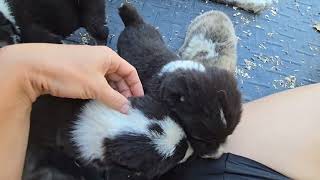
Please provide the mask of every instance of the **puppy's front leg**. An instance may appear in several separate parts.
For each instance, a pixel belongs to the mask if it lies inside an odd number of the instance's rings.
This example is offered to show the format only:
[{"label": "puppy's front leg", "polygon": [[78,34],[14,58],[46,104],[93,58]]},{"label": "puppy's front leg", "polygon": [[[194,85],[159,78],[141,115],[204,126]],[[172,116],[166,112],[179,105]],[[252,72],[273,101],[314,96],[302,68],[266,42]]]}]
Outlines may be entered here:
[{"label": "puppy's front leg", "polygon": [[108,35],[109,31],[107,27],[105,26],[106,24],[106,5],[104,0],[90,0],[92,1],[86,0],[79,0],[80,15],[82,26],[85,27],[88,32],[97,40],[106,42]]}]

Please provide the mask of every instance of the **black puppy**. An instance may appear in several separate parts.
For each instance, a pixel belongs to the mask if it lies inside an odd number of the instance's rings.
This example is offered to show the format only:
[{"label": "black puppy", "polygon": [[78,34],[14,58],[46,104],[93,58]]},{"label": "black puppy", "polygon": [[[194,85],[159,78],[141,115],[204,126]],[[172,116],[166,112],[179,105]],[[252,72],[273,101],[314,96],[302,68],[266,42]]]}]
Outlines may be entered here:
[{"label": "black puppy", "polygon": [[136,67],[146,93],[152,97],[156,102],[163,104],[159,107],[168,107],[170,117],[182,125],[196,154],[202,157],[211,157],[216,158],[220,156],[223,152],[222,146],[226,139],[234,130],[240,119],[242,109],[241,106],[241,95],[237,88],[237,84],[235,78],[231,73],[224,70],[212,67],[207,67],[194,61],[179,61],[177,56],[168,49],[163,40],[161,35],[153,26],[146,24],[137,12],[135,8],[125,3],[120,9],[119,13],[125,25],[125,29],[121,34],[118,41],[118,51],[121,56],[134,66]]},{"label": "black puppy", "polygon": [[105,0],[94,0],[90,1],[86,0],[47,0],[43,1],[39,0],[0,0],[0,10],[4,17],[12,23],[21,36],[22,42],[36,42],[59,43],[67,36],[68,36],[80,27],[85,27],[90,34],[101,43],[101,41],[105,43],[108,35],[108,30],[105,26],[106,22],[105,4]]}]

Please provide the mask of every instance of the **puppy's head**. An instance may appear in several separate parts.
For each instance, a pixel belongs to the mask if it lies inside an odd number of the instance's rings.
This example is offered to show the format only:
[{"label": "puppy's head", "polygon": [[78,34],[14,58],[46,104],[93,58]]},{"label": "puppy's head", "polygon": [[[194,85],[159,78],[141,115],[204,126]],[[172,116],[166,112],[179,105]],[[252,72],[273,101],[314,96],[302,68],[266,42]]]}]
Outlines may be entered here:
[{"label": "puppy's head", "polygon": [[178,68],[174,71],[171,71],[163,74],[164,77],[160,86],[160,96],[161,100],[168,107],[170,115],[182,125],[194,150],[196,155],[204,158],[209,157],[216,158],[220,156],[223,152],[221,148],[226,139],[234,130],[240,119],[241,113],[241,95],[237,88],[237,84],[234,76],[225,70],[212,67],[213,68]]}]

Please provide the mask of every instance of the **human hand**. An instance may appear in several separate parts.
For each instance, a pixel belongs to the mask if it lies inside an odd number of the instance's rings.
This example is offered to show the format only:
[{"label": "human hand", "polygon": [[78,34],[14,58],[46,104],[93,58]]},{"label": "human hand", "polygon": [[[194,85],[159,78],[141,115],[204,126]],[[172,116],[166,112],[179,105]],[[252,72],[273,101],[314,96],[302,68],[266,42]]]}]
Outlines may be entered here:
[{"label": "human hand", "polygon": [[63,45],[46,44],[22,44],[4,47],[1,51],[0,58],[16,65],[18,71],[23,77],[23,86],[25,94],[30,102],[34,102],[39,95],[48,94],[59,97],[87,99],[96,99],[101,101],[112,108],[124,113],[127,113],[129,106],[128,101],[126,97],[135,96],[142,96],[144,93],[137,72],[134,67],[129,64],[108,47],[100,46]]}]

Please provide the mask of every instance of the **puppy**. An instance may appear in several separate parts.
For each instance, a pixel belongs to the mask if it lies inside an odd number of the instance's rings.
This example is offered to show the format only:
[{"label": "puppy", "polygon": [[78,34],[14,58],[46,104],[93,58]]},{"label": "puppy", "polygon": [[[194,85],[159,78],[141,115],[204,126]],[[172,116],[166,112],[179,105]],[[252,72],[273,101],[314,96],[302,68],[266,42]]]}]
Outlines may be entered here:
[{"label": "puppy", "polygon": [[101,41],[105,43],[108,35],[108,30],[105,26],[106,22],[105,4],[105,0],[95,0],[91,1],[81,0],[48,0],[44,1],[38,0],[0,0],[0,11],[4,16],[14,26],[21,36],[21,41],[26,43],[33,42],[60,43],[65,37],[69,35],[80,27],[85,27],[88,32],[101,43]]},{"label": "puppy", "polygon": [[[134,7],[124,3],[119,9],[119,13],[126,27],[119,37],[118,44],[118,51],[120,55],[136,66],[141,79],[146,90],[146,96],[130,99],[131,105],[128,115],[124,115],[111,109],[96,101],[92,101],[85,105],[72,129],[71,136],[80,157],[83,163],[96,164],[97,167],[107,169],[108,178],[123,179],[155,179],[177,165],[184,162],[192,155],[205,158],[218,158],[223,152],[222,145],[226,140],[227,136],[231,134],[239,121],[241,113],[241,98],[233,75],[227,71],[213,67],[206,67],[199,63],[191,61],[180,61],[176,55],[169,51],[162,39],[160,33],[153,27],[145,23]],[[111,172],[121,172],[119,176]]]},{"label": "puppy", "polygon": [[221,3],[229,5],[236,6],[242,9],[255,13],[259,13],[264,10],[271,6],[276,0],[212,0],[215,2]]},{"label": "puppy", "polygon": [[[193,151],[181,126],[170,117],[166,108],[162,108],[162,104],[156,102],[149,96],[135,98],[130,101],[132,107],[127,115],[117,112],[96,101],[90,102],[84,106],[82,111],[71,132],[71,136],[81,160],[85,164],[93,164],[101,169],[106,170],[108,179],[113,179],[117,180],[126,179],[143,179],[150,180],[158,177],[177,165],[185,161],[192,155]],[[122,173],[115,174],[117,171]]]},{"label": "puppy", "polygon": [[[119,13],[126,26],[119,39],[118,48],[121,55],[136,66],[146,91],[145,97],[130,98],[131,108],[128,115],[124,115],[111,109],[96,101],[69,100],[47,96],[41,98],[34,104],[31,119],[31,125],[29,145],[54,146],[63,146],[63,152],[72,157],[80,157],[80,164],[90,164],[103,171],[106,179],[155,179],[177,165],[186,161],[192,155],[203,157],[218,157],[222,152],[221,146],[225,141],[228,135],[232,133],[240,118],[241,112],[240,94],[236,86],[236,82],[232,74],[227,71],[212,67],[206,67],[199,63],[191,61],[179,61],[177,56],[168,50],[159,33],[155,28],[145,23],[132,6],[125,4],[119,9]],[[80,112],[79,116],[75,116]]]},{"label": "puppy", "polygon": [[[192,155],[193,150],[187,140],[184,132],[179,124],[172,120],[168,115],[167,110],[157,103],[149,96],[130,99],[131,107],[129,115],[124,115],[107,107],[96,101],[89,102],[82,100],[75,100],[52,97],[53,96],[43,96],[35,102],[31,115],[31,124],[29,140],[28,154],[38,150],[49,155],[54,153],[49,149],[59,149],[58,152],[68,158],[47,156],[37,153],[27,161],[24,170],[24,177],[32,177],[37,176],[41,180],[47,180],[47,172],[56,176],[71,177],[79,177],[84,172],[88,171],[86,167],[95,167],[96,176],[110,180],[135,179],[133,180],[152,179],[161,175],[178,164],[187,160]],[[61,164],[71,164],[78,159],[79,168],[74,167],[79,174],[61,169]],[[96,180],[101,180],[92,173],[91,176],[85,176],[85,179]],[[36,163],[32,163],[32,158],[35,158]],[[55,161],[50,160],[52,157]]]},{"label": "puppy", "polygon": [[119,37],[117,46],[119,54],[136,68],[145,89],[145,93],[150,95],[153,99],[169,109],[169,117],[180,123],[186,133],[191,145],[198,156],[203,156],[219,157],[222,153],[222,145],[225,141],[227,136],[231,134],[238,123],[241,115],[241,96],[237,88],[237,84],[234,76],[228,71],[204,65],[195,61],[182,60],[167,48],[160,34],[153,26],[146,24],[137,12],[132,6],[125,4],[120,8],[119,13],[125,25],[125,28]]},{"label": "puppy", "polygon": [[182,59],[192,59],[205,65],[206,66],[213,66],[227,70],[234,74],[237,62],[237,39],[233,25],[229,17],[222,12],[218,11],[210,11],[196,17],[189,26],[187,31],[185,40],[183,44],[178,53]]}]

